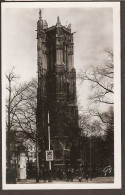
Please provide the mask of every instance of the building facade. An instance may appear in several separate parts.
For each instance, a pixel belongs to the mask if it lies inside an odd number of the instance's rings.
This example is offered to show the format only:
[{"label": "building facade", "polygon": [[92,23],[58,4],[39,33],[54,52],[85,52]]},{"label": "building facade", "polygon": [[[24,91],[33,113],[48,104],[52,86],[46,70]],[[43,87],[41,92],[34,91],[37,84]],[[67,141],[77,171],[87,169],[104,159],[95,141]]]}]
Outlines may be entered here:
[{"label": "building facade", "polygon": [[40,166],[46,164],[45,157],[45,150],[48,150],[48,113],[49,111],[50,125],[50,132],[51,142],[50,146],[54,153],[54,160],[52,163],[53,166],[71,166],[78,164],[79,154],[77,149],[79,144],[79,137],[80,131],[78,125],[78,110],[76,92],[76,71],[74,67],[74,51],[73,34],[71,31],[71,23],[66,27],[61,24],[59,17],[57,17],[57,22],[55,26],[49,27],[46,21],[42,19],[41,10],[39,12],[39,19],[37,23],[37,47],[38,59],[37,63],[38,67],[38,80],[37,103],[37,128],[39,141],[39,152]]}]

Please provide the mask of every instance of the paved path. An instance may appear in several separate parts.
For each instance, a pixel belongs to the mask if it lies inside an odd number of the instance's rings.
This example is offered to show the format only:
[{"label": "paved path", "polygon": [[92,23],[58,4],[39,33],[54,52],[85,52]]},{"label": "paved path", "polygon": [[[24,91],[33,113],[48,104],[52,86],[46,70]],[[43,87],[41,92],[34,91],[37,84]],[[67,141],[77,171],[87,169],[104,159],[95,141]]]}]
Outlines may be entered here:
[{"label": "paved path", "polygon": [[[113,183],[114,182],[114,178],[112,177],[97,177],[99,178],[95,178],[91,180],[89,179],[87,183],[84,178],[83,178],[82,182],[79,182],[78,179],[74,179],[73,182],[69,181],[71,182],[64,181],[54,180],[52,182],[48,182],[48,180],[46,183],[42,182],[44,181],[42,180],[39,181],[40,185],[42,183],[47,184],[50,183],[62,183],[60,184],[66,183],[73,183],[71,184],[76,183],[84,183],[82,184],[91,183]],[[17,182],[17,184],[35,184],[36,183],[35,179],[28,179],[28,180],[21,182]]]}]

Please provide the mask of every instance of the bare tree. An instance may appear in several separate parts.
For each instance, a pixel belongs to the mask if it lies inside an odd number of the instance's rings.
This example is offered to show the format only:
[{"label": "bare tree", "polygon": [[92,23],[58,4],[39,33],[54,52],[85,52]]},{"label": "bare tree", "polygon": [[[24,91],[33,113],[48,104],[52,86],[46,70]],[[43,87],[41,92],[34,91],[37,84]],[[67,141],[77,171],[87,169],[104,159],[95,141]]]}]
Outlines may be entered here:
[{"label": "bare tree", "polygon": [[[114,120],[113,103],[114,105],[113,99],[114,89],[113,82],[114,74],[113,57],[113,53],[111,49],[106,49],[105,51],[106,57],[106,61],[105,59],[104,63],[99,66],[90,66],[85,69],[78,74],[78,79],[80,79],[81,83],[86,82],[86,81],[90,83],[91,89],[91,93],[89,97],[88,113],[86,115],[85,112],[81,116],[81,120],[83,136],[83,140],[81,142],[81,147],[84,142],[86,137],[90,138],[91,141],[91,137],[92,135],[92,139],[95,143],[95,147],[98,143],[98,142],[103,143],[104,147],[102,145],[102,150],[104,150],[104,159],[108,161],[113,165],[114,153]],[[80,151],[84,152],[84,148],[82,146]],[[99,151],[98,150],[99,154],[101,157],[100,149]],[[91,149],[90,147],[90,151],[91,150],[93,146],[92,147],[90,142]],[[105,107],[107,109],[104,109],[104,105]],[[93,159],[95,159],[94,157],[93,155]],[[100,158],[100,160],[99,164],[101,160]]]},{"label": "bare tree", "polygon": [[100,121],[101,122],[103,127],[105,128],[103,129],[107,129],[109,126],[113,126],[111,127],[114,128],[114,123],[113,125],[114,119],[114,113],[113,106],[109,106],[107,110],[108,111],[99,112],[99,110],[98,109],[90,110],[89,111],[90,115],[93,116],[98,117],[98,121],[99,119]]},{"label": "bare tree", "polygon": [[113,82],[114,74],[113,57],[113,53],[111,49],[105,49],[105,53],[107,54],[106,60],[105,60],[104,64],[103,64],[99,66],[91,66],[87,67],[84,71],[81,71],[78,75],[79,80],[80,78],[81,83],[84,81],[89,81],[91,84],[91,90],[92,88],[91,94],[89,98],[93,104],[94,103],[98,104],[101,103],[106,104],[108,105],[113,104],[113,97],[114,91]]},{"label": "bare tree", "polygon": [[[31,124],[31,119],[33,124],[33,115],[32,118],[29,114],[29,120],[28,117],[28,113],[29,113],[31,109],[28,108],[28,103],[31,104],[31,101],[30,101],[33,97],[28,96],[28,93],[33,86],[33,82],[26,83],[17,85],[17,82],[19,78],[19,76],[15,74],[14,69],[13,67],[7,74],[6,72],[7,84],[6,88],[8,92],[8,96],[6,102],[7,120],[6,119],[7,138],[7,166],[9,167],[11,163],[10,164],[12,154],[11,151],[11,144],[12,138],[11,140],[12,132],[21,130],[26,134],[29,136],[31,135],[29,132],[28,126],[29,128],[30,126],[30,133],[32,129]],[[25,116],[26,107],[27,105],[27,113]],[[25,122],[24,119],[22,116],[23,116],[25,117]],[[24,130],[24,126],[25,124],[25,128]],[[35,100],[34,103],[35,105]],[[33,136],[32,137],[33,139]]]},{"label": "bare tree", "polygon": [[16,109],[14,118],[13,122],[16,127],[19,130],[17,131],[21,131],[27,136],[34,141],[36,141],[36,115],[37,97],[37,83],[36,79],[31,79],[33,80],[21,86],[25,88],[25,90],[22,95],[22,100]]},{"label": "bare tree", "polygon": [[8,168],[10,165],[11,156],[10,151],[10,132],[12,128],[13,124],[12,125],[13,117],[14,113],[11,111],[15,108],[11,106],[13,105],[12,104],[15,99],[15,96],[12,95],[14,90],[12,84],[13,86],[13,81],[14,83],[16,79],[20,77],[18,76],[14,73],[14,68],[11,68],[13,69],[9,71],[6,75],[7,80],[8,82],[8,86],[7,84],[6,88],[8,91],[8,97],[6,106],[7,112],[7,120],[6,124],[7,130],[7,156]]}]

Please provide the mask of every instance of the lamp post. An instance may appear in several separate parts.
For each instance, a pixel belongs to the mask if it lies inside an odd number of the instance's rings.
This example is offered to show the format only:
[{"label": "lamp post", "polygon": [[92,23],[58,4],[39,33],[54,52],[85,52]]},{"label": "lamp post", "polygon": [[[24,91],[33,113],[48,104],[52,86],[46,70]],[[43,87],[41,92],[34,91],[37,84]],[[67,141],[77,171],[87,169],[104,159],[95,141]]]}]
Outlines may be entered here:
[{"label": "lamp post", "polygon": [[92,180],[92,179],[91,170],[92,172],[91,167],[91,153],[92,155],[91,150],[91,133],[90,136],[90,180]]},{"label": "lamp post", "polygon": [[[50,124],[49,111],[48,113],[48,137],[49,149],[50,151]],[[49,176],[48,181],[51,182],[52,180],[52,176],[51,165],[51,161],[49,161]]]},{"label": "lamp post", "polygon": [[36,109],[36,183],[39,183],[39,148],[38,135],[38,130],[37,117],[37,107]]},{"label": "lamp post", "polygon": [[[50,124],[49,115],[49,111],[48,114],[48,137],[49,149],[50,151]],[[49,170],[51,170],[51,161],[49,161]]]},{"label": "lamp post", "polygon": [[92,132],[90,132],[90,169],[89,167],[90,173],[90,180],[92,180],[92,142],[91,138]]}]

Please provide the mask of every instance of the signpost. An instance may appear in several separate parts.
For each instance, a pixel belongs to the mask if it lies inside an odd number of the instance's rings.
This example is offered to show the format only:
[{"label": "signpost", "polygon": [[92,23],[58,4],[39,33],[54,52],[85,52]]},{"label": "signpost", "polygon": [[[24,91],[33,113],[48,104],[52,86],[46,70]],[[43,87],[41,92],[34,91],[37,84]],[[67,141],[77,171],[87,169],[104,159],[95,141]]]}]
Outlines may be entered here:
[{"label": "signpost", "polygon": [[46,161],[49,161],[49,181],[51,182],[52,177],[51,172],[51,162],[53,159],[53,150],[50,150],[50,126],[49,115],[49,111],[48,113],[48,138],[49,146],[49,150],[46,151]]},{"label": "signpost", "polygon": [[46,151],[46,157],[48,156],[49,159],[50,157],[50,160],[47,160],[47,158],[46,159],[46,161],[50,161],[49,162],[49,170],[51,170],[51,160],[52,162],[51,158],[53,153],[51,149],[50,151],[50,126],[49,115],[49,111],[48,114],[48,136],[49,146],[49,150]]},{"label": "signpost", "polygon": [[46,161],[53,161],[53,150],[46,150]]}]

